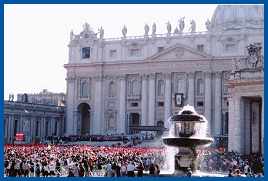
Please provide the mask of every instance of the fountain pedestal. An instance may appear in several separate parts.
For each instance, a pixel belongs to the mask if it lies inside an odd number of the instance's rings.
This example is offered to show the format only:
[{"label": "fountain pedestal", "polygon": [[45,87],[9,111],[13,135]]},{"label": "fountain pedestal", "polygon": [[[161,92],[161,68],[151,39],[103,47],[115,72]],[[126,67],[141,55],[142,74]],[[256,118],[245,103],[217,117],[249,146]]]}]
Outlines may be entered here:
[{"label": "fountain pedestal", "polygon": [[190,170],[194,173],[197,169],[197,148],[199,147],[206,146],[213,142],[213,139],[206,134],[206,127],[206,118],[201,115],[197,114],[192,106],[186,105],[178,114],[171,117],[171,123],[170,132],[173,132],[173,135],[169,135],[168,137],[163,138],[163,143],[169,146],[178,147],[179,151],[175,156],[174,154],[175,160],[175,170],[174,175],[185,175]]}]

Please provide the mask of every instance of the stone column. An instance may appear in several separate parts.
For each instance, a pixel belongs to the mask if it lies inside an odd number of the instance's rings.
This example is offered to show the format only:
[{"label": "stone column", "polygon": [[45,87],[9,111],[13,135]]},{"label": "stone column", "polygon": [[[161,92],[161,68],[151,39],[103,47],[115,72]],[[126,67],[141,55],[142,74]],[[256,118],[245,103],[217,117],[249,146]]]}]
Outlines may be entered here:
[{"label": "stone column", "polygon": [[148,124],[149,126],[153,126],[155,123],[155,74],[150,74],[149,79],[149,96],[148,96],[149,98],[148,102],[149,106],[148,115]]},{"label": "stone column", "polygon": [[195,74],[191,72],[191,73],[188,74],[188,84],[189,82],[188,87],[188,93],[187,98],[188,96],[187,100],[189,101],[187,101],[190,106],[195,106],[195,101],[194,103],[195,99],[195,97],[194,86],[195,88],[194,83],[195,83],[194,80]]},{"label": "stone column", "polygon": [[206,72],[205,75],[205,116],[208,122],[208,131],[210,135],[211,133],[211,126],[212,122],[211,117],[212,119],[211,115],[212,111],[211,106],[211,98],[212,94],[211,89],[211,74],[210,72]]},{"label": "stone column", "polygon": [[119,116],[118,123],[119,123],[118,126],[118,132],[119,134],[124,133],[126,132],[125,128],[126,118],[126,79],[125,74],[124,76],[120,76],[119,78],[120,86],[119,103],[119,114],[118,118]]},{"label": "stone column", "polygon": [[261,149],[263,156],[264,154],[264,95],[262,95],[262,100],[261,101],[262,105],[261,116],[261,147],[262,151]]},{"label": "stone column", "polygon": [[171,99],[172,95],[171,90],[171,75],[170,73],[165,75],[165,94],[164,111],[165,111],[164,114],[164,120],[165,118],[164,123],[165,127],[168,128],[169,126],[167,120],[168,122],[168,119],[171,115]]},{"label": "stone column", "polygon": [[67,101],[66,112],[66,135],[74,135],[75,133],[74,124],[75,126],[75,118],[74,111],[76,108],[76,106],[74,104],[74,99],[76,98],[75,89],[76,84],[75,83],[75,78],[73,77],[69,77],[66,79],[67,83],[67,92],[66,99],[67,97],[66,103]]},{"label": "stone column", "polygon": [[9,142],[12,142],[12,138],[14,134],[14,125],[12,128],[12,121],[15,121],[11,119],[13,118],[11,116],[10,114],[8,117],[8,138]]},{"label": "stone column", "polygon": [[241,97],[237,96],[236,96],[229,98],[229,119],[228,134],[229,132],[228,139],[228,151],[234,151],[241,152],[242,150],[242,146],[241,137],[244,135],[241,135]]},{"label": "stone column", "polygon": [[141,110],[141,125],[143,126],[148,125],[148,114],[147,116],[148,110],[147,111],[148,101],[148,83],[147,78],[149,77],[145,74],[143,75],[142,76],[142,93]]},{"label": "stone column", "polygon": [[73,129],[75,130],[73,130],[74,134],[80,135],[81,133],[81,121],[80,112],[78,110],[74,110],[76,111],[73,111],[74,121],[74,125]]},{"label": "stone column", "polygon": [[221,105],[222,93],[221,84],[222,86],[221,77],[221,72],[217,72],[215,75],[215,109],[214,126],[214,133],[213,131],[214,136],[219,136],[221,133],[221,126],[222,118]]},{"label": "stone column", "polygon": [[42,125],[43,125],[42,134],[43,139],[46,135],[46,118],[44,115]]},{"label": "stone column", "polygon": [[94,116],[93,123],[93,134],[101,134],[102,119],[102,77],[100,76],[94,78],[95,80],[95,88],[94,105],[94,113],[93,118]]}]

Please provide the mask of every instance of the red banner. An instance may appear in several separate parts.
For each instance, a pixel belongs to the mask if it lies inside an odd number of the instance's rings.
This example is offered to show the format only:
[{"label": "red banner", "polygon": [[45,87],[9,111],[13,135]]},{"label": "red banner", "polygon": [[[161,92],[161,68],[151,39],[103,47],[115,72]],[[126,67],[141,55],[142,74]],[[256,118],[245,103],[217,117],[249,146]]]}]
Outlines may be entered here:
[{"label": "red banner", "polygon": [[16,133],[16,141],[24,141],[24,133]]}]

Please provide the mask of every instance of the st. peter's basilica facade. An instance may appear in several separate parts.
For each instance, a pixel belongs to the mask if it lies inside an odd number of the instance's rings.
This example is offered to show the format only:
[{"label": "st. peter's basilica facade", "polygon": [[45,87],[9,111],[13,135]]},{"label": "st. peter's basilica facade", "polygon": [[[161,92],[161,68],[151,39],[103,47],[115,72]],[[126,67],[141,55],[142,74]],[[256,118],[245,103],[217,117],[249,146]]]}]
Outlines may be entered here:
[{"label": "st. peter's basilica facade", "polygon": [[[182,17],[179,22],[179,26],[173,31],[170,24],[165,25],[167,32],[163,34],[157,34],[157,25],[144,25],[144,35],[132,37],[127,36],[127,26],[122,27],[122,37],[111,39],[104,39],[104,31],[101,27],[98,33],[93,32],[87,23],[83,26],[83,31],[78,34],[70,33],[69,59],[65,67],[67,71],[67,95],[66,99],[67,107],[66,131],[67,135],[81,135],[92,134],[97,135],[110,134],[133,133],[138,131],[130,128],[134,126],[151,126],[166,127],[168,118],[181,108],[175,102],[175,95],[181,95],[181,103],[193,105],[199,113],[203,114],[208,120],[210,134],[215,137],[228,137],[229,141],[228,149],[245,153],[263,151],[263,75],[262,62],[250,58],[248,45],[252,44],[256,47],[261,47],[260,52],[263,56],[264,28],[263,5],[218,5],[211,19],[206,22],[207,32],[196,32],[196,21],[191,21],[190,32],[184,32],[185,23]],[[243,77],[248,81],[242,81]],[[249,149],[247,145],[251,145]]]}]

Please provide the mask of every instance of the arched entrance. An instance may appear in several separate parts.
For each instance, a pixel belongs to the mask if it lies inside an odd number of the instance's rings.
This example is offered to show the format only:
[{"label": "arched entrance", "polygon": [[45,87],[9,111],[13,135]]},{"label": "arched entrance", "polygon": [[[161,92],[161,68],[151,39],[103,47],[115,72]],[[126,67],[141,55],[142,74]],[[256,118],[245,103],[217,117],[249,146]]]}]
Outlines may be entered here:
[{"label": "arched entrance", "polygon": [[[130,128],[132,126],[140,126],[140,115],[137,113],[130,113],[129,116],[129,124]],[[132,134],[136,134],[140,132],[140,131],[130,129],[129,133]]]},{"label": "arched entrance", "polygon": [[78,110],[79,118],[80,124],[78,124],[78,126],[80,125],[80,129],[78,128],[80,130],[80,134],[83,135],[89,135],[90,133],[90,106],[86,103],[81,103],[80,105],[79,103]]}]

